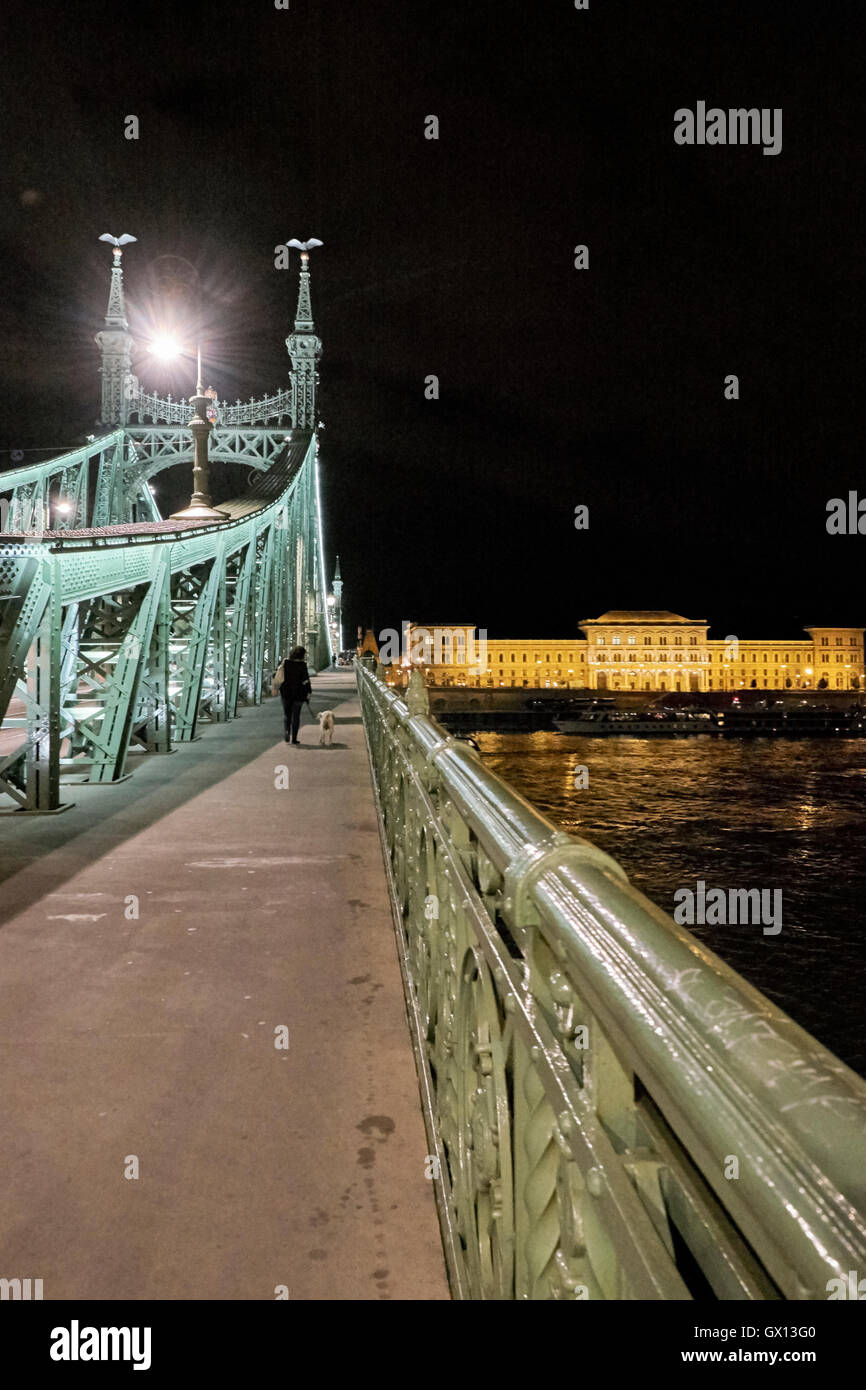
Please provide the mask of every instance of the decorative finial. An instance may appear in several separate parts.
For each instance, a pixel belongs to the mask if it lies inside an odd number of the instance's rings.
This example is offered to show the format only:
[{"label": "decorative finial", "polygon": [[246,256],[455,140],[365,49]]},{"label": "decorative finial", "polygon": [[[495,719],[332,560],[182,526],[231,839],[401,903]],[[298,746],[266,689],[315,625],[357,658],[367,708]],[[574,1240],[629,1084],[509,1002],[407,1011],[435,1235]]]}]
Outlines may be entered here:
[{"label": "decorative finial", "polygon": [[99,240],[108,242],[113,245],[113,256],[116,264],[122,256],[122,247],[127,244],[136,242],[137,238],[128,234],[122,234],[119,238],[107,233],[100,235]]}]

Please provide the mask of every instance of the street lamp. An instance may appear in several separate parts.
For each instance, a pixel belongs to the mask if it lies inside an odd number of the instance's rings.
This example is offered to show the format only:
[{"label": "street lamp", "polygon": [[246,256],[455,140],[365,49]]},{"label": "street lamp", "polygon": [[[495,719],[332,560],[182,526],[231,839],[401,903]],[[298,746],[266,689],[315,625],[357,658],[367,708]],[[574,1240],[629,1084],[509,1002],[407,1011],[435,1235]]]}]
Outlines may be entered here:
[{"label": "street lamp", "polygon": [[229,513],[212,508],[209,490],[208,440],[214,423],[207,417],[211,398],[204,394],[202,378],[201,352],[200,345],[197,350],[197,377],[196,394],[188,400],[195,413],[189,423],[194,439],[193,491],[189,506],[169,519],[196,522],[216,522],[229,519]]},{"label": "street lamp", "polygon": [[150,345],[150,352],[162,361],[171,361],[181,354],[182,350],[176,339],[169,335],[157,337]]}]

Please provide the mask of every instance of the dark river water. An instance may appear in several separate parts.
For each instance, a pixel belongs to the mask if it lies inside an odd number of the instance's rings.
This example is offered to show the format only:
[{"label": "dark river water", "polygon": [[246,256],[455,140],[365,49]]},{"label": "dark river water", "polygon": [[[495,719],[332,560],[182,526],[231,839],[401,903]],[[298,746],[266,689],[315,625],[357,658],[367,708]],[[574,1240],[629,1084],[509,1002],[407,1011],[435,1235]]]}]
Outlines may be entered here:
[{"label": "dark river water", "polygon": [[[863,1005],[866,958],[863,907],[866,897],[866,740],[674,739],[586,738],[539,731],[532,734],[475,734],[487,764],[561,827],[588,839],[620,861],[635,886],[673,915],[675,891],[703,880],[708,887],[782,889],[782,929],[778,935],[764,935],[760,925],[691,925],[687,928],[850,1066],[866,1077]],[[580,763],[589,769],[589,788],[575,790],[573,773]]]}]

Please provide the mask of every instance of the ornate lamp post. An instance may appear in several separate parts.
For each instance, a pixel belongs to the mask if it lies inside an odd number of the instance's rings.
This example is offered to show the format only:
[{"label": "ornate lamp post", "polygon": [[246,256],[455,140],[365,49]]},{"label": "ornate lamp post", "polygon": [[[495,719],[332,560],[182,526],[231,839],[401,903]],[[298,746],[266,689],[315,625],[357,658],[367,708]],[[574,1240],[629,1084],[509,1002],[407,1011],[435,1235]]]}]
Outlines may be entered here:
[{"label": "ornate lamp post", "polygon": [[208,461],[209,436],[214,424],[208,417],[209,397],[204,394],[201,364],[201,351],[199,346],[197,354],[197,377],[196,394],[188,400],[195,413],[189,423],[194,440],[193,494],[187,508],[173,515],[171,519],[208,522],[227,520],[229,513],[212,508],[209,490]]}]

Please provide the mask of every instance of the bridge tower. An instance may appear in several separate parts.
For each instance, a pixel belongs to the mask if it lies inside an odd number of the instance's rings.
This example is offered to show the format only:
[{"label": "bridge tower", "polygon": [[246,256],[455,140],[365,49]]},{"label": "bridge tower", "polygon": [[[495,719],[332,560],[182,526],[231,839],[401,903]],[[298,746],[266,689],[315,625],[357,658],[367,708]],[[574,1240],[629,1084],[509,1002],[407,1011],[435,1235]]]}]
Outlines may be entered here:
[{"label": "bridge tower", "polygon": [[132,339],[126,314],[123,284],[121,245],[114,245],[109,297],[104,329],[94,336],[101,353],[102,404],[100,424],[106,429],[125,424],[128,417],[130,399],[137,389],[138,383],[132,373],[131,360]]},{"label": "bridge tower", "polygon": [[335,569],[332,584],[332,590],[334,599],[332,629],[333,629],[335,654],[343,649],[342,610],[342,593],[343,583],[341,575],[339,554],[337,555]]},{"label": "bridge tower", "polygon": [[295,331],[287,337],[286,344],[293,365],[290,374],[292,395],[291,414],[293,428],[316,431],[316,387],[318,383],[317,362],[322,352],[322,342],[315,333],[310,296],[309,252],[302,249],[298,299],[294,327]]}]

